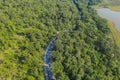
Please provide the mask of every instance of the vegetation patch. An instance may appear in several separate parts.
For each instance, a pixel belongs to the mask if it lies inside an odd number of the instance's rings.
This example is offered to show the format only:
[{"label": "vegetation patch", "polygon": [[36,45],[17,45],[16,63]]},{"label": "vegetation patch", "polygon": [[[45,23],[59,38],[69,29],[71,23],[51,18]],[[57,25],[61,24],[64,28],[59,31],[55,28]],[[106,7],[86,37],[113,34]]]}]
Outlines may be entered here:
[{"label": "vegetation patch", "polygon": [[102,2],[97,5],[91,6],[95,9],[102,7],[107,8],[108,8],[115,11],[120,11],[120,0],[103,0]]},{"label": "vegetation patch", "polygon": [[119,46],[120,48],[120,33],[115,27],[114,23],[112,21],[108,21],[108,24],[112,33],[112,35],[114,39],[114,40],[118,47]]},{"label": "vegetation patch", "polygon": [[[71,0],[0,0],[0,80],[45,80],[44,67],[44,63],[43,59],[45,51],[51,39],[58,35],[58,40],[56,41],[53,52],[51,52],[52,60],[51,68],[57,80],[120,80],[120,51],[116,48],[115,44],[111,43],[111,39],[107,37],[111,33],[107,23],[107,21],[99,17],[95,11],[90,7],[94,4],[98,4],[102,0],[76,0],[78,9]],[[65,33],[62,33],[64,31],[69,29],[73,29]],[[59,34],[56,33],[61,33],[63,34]]]}]

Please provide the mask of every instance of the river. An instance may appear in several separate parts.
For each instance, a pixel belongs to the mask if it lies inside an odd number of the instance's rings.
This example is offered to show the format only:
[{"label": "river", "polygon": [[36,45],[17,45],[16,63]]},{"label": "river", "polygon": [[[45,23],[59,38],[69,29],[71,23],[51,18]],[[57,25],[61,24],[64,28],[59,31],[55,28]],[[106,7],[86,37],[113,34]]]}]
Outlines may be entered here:
[{"label": "river", "polygon": [[111,9],[105,8],[100,8],[96,9],[99,16],[108,20],[110,20],[114,22],[115,26],[115,27],[119,32],[120,30],[120,12],[109,10]]}]

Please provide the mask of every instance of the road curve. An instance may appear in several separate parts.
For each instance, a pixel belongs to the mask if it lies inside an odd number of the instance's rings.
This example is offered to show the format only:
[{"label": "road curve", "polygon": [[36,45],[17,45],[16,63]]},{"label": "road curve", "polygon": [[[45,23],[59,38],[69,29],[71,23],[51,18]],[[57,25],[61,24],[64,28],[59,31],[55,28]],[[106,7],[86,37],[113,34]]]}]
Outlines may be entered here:
[{"label": "road curve", "polygon": [[55,42],[57,39],[57,37],[56,37],[54,38],[53,38],[47,47],[44,57],[44,65],[45,75],[45,79],[48,80],[55,80],[55,78],[51,70],[51,55],[50,54],[54,46]]},{"label": "road curve", "polygon": [[[45,79],[48,80],[56,80],[54,75],[53,74],[51,70],[51,55],[50,54],[55,44],[55,42],[57,39],[57,37],[53,38],[47,47],[44,57],[44,65],[45,75]],[[80,20],[82,20],[81,15],[80,8],[77,6],[79,6],[76,0],[72,0],[77,9],[80,16]],[[70,29],[66,29],[68,30],[64,30],[62,33],[70,31]],[[74,28],[73,27],[73,29],[74,29]],[[60,33],[59,32],[59,34],[60,34]]]}]

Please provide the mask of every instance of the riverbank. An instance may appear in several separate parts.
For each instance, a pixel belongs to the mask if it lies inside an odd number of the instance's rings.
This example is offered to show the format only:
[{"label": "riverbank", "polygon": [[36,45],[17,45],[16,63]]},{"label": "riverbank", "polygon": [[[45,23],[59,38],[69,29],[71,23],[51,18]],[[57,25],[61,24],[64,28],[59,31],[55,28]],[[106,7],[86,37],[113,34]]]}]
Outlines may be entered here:
[{"label": "riverbank", "polygon": [[101,5],[99,5],[91,7],[95,9],[102,8],[108,8],[112,10],[113,11],[120,11],[120,6],[107,6],[105,7]]},{"label": "riverbank", "polygon": [[112,34],[111,34],[113,38],[114,41],[119,48],[120,48],[120,33],[115,27],[114,23],[113,22],[109,20],[108,23],[110,29]]},{"label": "riverbank", "polygon": [[108,6],[108,8],[114,11],[120,11],[120,6]]},{"label": "riverbank", "polygon": [[95,9],[100,8],[108,8],[114,11],[120,11],[120,0],[115,0],[117,1],[111,0],[103,0],[102,2],[92,7]]},{"label": "riverbank", "polygon": [[102,8],[108,8],[112,10],[113,11],[120,11],[120,6],[108,6],[98,5],[94,5],[96,6],[91,7],[95,9]]}]

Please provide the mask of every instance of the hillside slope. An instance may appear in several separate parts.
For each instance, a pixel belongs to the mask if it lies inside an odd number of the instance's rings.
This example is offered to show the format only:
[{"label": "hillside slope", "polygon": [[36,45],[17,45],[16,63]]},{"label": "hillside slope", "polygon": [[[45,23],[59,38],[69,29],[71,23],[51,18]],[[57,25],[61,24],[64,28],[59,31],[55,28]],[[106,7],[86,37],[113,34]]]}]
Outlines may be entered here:
[{"label": "hillside slope", "polygon": [[[111,33],[106,23],[106,21],[98,17],[96,13],[90,6],[97,3],[96,0],[91,1],[96,3],[90,3],[91,0],[82,1],[84,0],[77,0],[79,5],[80,15],[78,14],[78,10],[71,0],[15,0],[1,0],[0,3],[0,59],[0,80],[44,80],[44,70],[43,57],[46,48],[51,39],[55,36],[59,37],[52,52],[52,70],[57,80],[92,80],[99,79],[103,80],[108,79],[116,79],[114,80],[120,79],[119,75],[120,75],[120,67],[119,58],[119,52],[114,44],[108,36]],[[61,35],[56,34],[67,29],[74,29],[69,32]],[[81,15],[81,20],[79,19]]]}]

